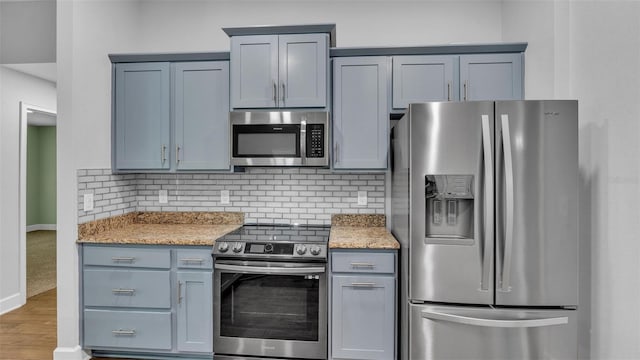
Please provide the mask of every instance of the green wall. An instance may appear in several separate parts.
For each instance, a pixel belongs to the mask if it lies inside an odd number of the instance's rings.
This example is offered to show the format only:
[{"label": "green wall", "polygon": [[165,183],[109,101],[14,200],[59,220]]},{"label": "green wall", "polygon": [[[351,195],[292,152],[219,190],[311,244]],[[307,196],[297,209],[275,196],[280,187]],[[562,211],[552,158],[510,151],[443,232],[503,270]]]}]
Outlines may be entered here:
[{"label": "green wall", "polygon": [[56,127],[52,126],[28,126],[27,135],[27,191],[26,195],[27,209],[27,225],[42,224],[56,224]]}]

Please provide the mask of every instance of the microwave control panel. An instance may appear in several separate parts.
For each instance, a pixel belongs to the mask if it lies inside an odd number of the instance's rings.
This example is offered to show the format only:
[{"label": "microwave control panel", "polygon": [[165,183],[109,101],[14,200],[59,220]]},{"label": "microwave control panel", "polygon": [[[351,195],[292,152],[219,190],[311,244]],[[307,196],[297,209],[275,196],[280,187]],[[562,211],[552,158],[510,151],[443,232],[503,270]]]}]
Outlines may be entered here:
[{"label": "microwave control panel", "polygon": [[306,158],[324,158],[324,143],[325,133],[324,124],[307,124],[306,129],[307,133],[306,144]]}]

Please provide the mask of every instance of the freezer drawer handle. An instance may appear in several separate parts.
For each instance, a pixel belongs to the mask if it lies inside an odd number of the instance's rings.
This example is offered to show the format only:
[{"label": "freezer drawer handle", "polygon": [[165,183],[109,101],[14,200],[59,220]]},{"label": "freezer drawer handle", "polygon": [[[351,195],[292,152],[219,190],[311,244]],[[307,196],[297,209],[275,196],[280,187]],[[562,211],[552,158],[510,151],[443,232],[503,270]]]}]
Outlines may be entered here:
[{"label": "freezer drawer handle", "polygon": [[376,265],[372,263],[360,262],[352,262],[351,265],[354,268],[374,268],[375,266]]},{"label": "freezer drawer handle", "polygon": [[423,318],[434,320],[439,320],[462,324],[468,325],[479,326],[503,328],[514,328],[537,327],[542,327],[566,324],[568,323],[568,317],[560,317],[537,319],[498,320],[494,319],[477,318],[451,314],[429,311],[422,311],[421,314]]}]

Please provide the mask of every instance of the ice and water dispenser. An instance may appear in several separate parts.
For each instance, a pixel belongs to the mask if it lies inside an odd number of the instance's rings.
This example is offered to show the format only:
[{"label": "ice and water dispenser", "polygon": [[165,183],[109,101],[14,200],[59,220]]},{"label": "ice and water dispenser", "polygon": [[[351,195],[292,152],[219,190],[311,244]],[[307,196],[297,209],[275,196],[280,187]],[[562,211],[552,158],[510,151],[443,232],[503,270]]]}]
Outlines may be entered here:
[{"label": "ice and water dispenser", "polygon": [[445,240],[454,240],[473,239],[474,225],[474,214],[473,175],[425,175],[425,182],[426,217],[425,222],[426,238]]}]

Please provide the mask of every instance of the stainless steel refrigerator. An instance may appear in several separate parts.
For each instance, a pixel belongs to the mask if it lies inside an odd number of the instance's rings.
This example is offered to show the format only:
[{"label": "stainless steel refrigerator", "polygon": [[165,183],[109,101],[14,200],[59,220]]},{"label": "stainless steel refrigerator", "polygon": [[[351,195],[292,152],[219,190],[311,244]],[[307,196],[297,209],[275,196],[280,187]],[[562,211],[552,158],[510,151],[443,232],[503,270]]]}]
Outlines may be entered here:
[{"label": "stainless steel refrigerator", "polygon": [[577,359],[578,253],[577,209],[578,179],[578,136],[577,101],[550,101],[440,102],[412,104],[392,132],[392,232],[401,243],[400,336],[402,359]]}]

